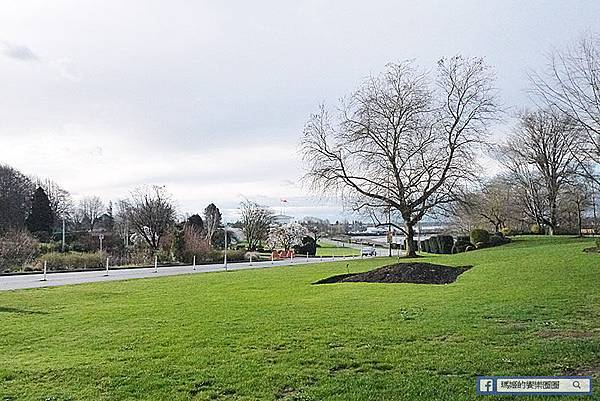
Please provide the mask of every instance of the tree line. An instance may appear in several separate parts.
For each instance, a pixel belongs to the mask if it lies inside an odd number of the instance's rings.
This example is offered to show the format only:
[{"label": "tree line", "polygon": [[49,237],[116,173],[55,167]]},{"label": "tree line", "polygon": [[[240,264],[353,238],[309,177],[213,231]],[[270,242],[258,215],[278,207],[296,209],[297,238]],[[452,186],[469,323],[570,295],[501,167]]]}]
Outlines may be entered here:
[{"label": "tree line", "polygon": [[[113,264],[150,264],[155,256],[167,263],[213,262],[222,260],[225,247],[237,251],[227,255],[230,261],[247,258],[246,251],[265,251],[277,248],[288,250],[294,247],[314,254],[320,236],[332,234],[337,227],[344,229],[346,225],[331,225],[328,221],[315,218],[306,218],[299,223],[276,224],[274,210],[250,200],[243,201],[239,208],[239,220],[229,226],[224,224],[221,210],[212,202],[200,213],[182,215],[178,213],[175,201],[164,186],[143,186],[135,189],[126,197],[115,202],[104,203],[99,196],[86,196],[74,203],[69,192],[51,180],[32,178],[9,166],[0,165],[0,270],[9,270],[35,263],[35,258],[43,256],[44,260],[51,261],[51,267],[101,266],[109,256]],[[71,257],[73,252],[79,253],[76,258]]]}]

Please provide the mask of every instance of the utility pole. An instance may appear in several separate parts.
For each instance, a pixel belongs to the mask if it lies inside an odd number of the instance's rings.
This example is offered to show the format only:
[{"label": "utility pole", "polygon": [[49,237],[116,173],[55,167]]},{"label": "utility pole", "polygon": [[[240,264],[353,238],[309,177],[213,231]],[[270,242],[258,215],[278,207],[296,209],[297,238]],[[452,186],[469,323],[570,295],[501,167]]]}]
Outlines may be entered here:
[{"label": "utility pole", "polygon": [[226,271],[227,269],[227,249],[228,245],[227,240],[227,224],[225,224],[224,227],[224,245],[225,243],[224,250],[224,267]]},{"label": "utility pole", "polygon": [[65,219],[63,215],[62,224],[62,237],[61,252],[63,252],[64,254],[65,248]]},{"label": "utility pole", "polygon": [[597,185],[592,184],[592,203],[593,207],[594,227],[594,234],[600,234],[597,232],[599,227],[597,215],[596,200],[596,195]]},{"label": "utility pole", "polygon": [[126,222],[125,227],[125,246],[128,247],[129,245],[129,231],[128,222]]},{"label": "utility pole", "polygon": [[388,206],[388,237],[389,257],[392,257],[392,248],[393,236],[391,228],[391,206]]}]

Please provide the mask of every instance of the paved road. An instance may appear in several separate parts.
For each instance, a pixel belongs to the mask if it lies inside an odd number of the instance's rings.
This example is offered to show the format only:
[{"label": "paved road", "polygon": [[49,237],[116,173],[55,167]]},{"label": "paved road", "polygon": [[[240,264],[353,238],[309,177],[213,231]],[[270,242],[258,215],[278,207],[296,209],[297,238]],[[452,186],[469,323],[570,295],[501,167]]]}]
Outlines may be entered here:
[{"label": "paved road", "polygon": [[[191,266],[158,267],[157,271],[153,268],[118,269],[110,270],[107,277],[105,271],[71,272],[61,273],[47,273],[47,280],[43,282],[43,274],[27,274],[11,276],[0,276],[0,291],[31,288],[37,288],[94,282],[113,281],[130,279],[156,277],[224,271],[224,264],[211,264],[209,265],[196,265],[194,270]],[[228,271],[248,269],[265,268],[276,266],[281,266],[328,262],[333,258],[313,258],[297,257],[292,260],[254,262],[232,263],[228,263]],[[359,257],[335,257],[335,261],[356,259]]]},{"label": "paved road", "polygon": [[[351,248],[359,250],[363,249],[365,247],[370,247],[367,245],[363,245],[361,244],[344,242],[336,240],[329,239],[321,240],[322,241],[340,247]],[[381,257],[389,257],[389,248],[385,247],[376,246],[375,248],[376,256]],[[392,250],[392,256],[398,256],[403,254],[401,250]]]}]

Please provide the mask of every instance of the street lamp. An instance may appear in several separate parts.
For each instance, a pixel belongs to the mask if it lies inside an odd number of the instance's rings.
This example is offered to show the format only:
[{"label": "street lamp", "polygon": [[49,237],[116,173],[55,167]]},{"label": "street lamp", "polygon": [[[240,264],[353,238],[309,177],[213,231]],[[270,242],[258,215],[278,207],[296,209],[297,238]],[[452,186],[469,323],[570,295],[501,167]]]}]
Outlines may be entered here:
[{"label": "street lamp", "polygon": [[226,271],[227,269],[227,250],[228,246],[227,233],[227,224],[225,224],[224,227],[224,267]]}]

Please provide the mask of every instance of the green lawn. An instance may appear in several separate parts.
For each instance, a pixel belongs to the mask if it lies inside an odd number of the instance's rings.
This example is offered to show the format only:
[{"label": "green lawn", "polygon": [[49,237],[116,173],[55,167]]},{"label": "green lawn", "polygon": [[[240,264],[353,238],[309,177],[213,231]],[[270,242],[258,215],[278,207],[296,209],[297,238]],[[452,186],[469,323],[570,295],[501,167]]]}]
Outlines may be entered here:
[{"label": "green lawn", "polygon": [[[454,265],[475,265],[451,285],[380,284],[350,283],[315,286],[310,282],[346,271],[346,262],[354,272],[370,269],[394,259],[370,259],[322,264],[103,283],[0,293],[0,400],[372,400],[474,400],[476,375],[536,375],[591,374],[596,377],[594,400],[600,400],[600,256],[581,252],[593,241],[562,238],[528,238],[501,247],[448,256],[429,256],[425,260]],[[579,397],[550,397],[554,400],[583,400]],[[481,397],[487,400],[510,400],[514,397]]]},{"label": "green lawn", "polygon": [[360,255],[360,249],[351,248],[350,246],[342,247],[335,244],[324,242],[320,242],[316,252],[316,256],[322,256],[326,257],[335,256],[353,256]]}]

